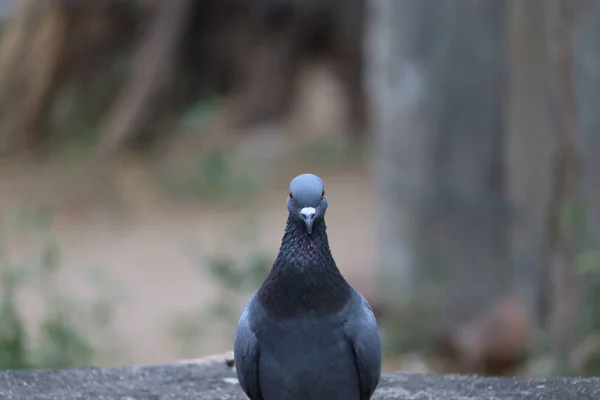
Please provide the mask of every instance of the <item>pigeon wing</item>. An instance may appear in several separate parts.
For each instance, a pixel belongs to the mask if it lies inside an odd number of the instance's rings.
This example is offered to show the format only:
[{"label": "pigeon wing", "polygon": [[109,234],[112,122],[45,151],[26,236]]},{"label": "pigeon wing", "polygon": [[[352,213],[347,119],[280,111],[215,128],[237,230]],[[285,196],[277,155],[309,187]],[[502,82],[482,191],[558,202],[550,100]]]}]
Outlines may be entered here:
[{"label": "pigeon wing", "polygon": [[234,357],[237,376],[243,390],[251,400],[264,400],[260,391],[258,380],[258,342],[249,320],[249,311],[252,301],[250,301],[248,305],[240,317],[234,342]]},{"label": "pigeon wing", "polygon": [[360,400],[369,400],[373,394],[380,380],[381,366],[382,359],[380,338],[377,323],[374,315],[370,306],[364,297],[356,292],[359,298],[358,306],[354,308],[344,327],[346,336],[351,343],[354,354],[355,360],[360,382]]}]

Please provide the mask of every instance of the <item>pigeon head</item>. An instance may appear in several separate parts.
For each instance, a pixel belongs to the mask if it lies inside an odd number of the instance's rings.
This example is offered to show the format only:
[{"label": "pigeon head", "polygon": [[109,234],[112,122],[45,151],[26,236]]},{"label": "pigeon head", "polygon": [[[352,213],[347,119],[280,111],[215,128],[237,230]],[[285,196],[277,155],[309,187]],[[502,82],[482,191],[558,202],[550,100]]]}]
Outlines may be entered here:
[{"label": "pigeon head", "polygon": [[306,227],[308,234],[312,234],[314,224],[318,223],[323,220],[328,204],[327,198],[325,195],[324,185],[322,181],[318,176],[311,174],[303,174],[294,178],[291,182],[289,188],[289,195],[287,199],[287,207],[291,216],[304,223]]},{"label": "pigeon head", "polygon": [[279,251],[270,272],[258,292],[259,299],[268,312],[283,318],[308,313],[313,316],[335,314],[346,304],[351,294],[351,288],[339,271],[330,251],[324,216],[328,205],[322,180],[313,174],[304,174],[296,177],[290,182],[287,204],[289,213]]}]

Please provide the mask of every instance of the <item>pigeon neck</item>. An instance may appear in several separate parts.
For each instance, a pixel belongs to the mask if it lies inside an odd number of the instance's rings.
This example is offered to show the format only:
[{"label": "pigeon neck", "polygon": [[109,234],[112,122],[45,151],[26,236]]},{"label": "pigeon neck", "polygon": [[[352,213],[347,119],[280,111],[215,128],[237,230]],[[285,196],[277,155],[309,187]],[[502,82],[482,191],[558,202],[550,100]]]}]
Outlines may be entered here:
[{"label": "pigeon neck", "polygon": [[351,292],[351,288],[338,269],[333,258],[329,247],[325,223],[323,219],[316,221],[311,235],[309,235],[303,222],[289,216],[279,252],[270,272],[260,289],[258,295],[264,307],[271,313],[280,317],[289,317],[309,312],[314,315],[328,315],[336,312],[346,304]]}]

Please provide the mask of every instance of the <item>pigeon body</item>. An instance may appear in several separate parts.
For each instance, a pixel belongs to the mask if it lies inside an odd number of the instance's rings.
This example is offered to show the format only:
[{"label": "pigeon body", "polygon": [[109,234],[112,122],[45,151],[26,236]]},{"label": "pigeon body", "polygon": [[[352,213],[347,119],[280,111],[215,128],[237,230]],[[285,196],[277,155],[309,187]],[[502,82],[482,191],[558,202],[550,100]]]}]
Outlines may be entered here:
[{"label": "pigeon body", "polygon": [[371,308],[363,296],[351,287],[338,270],[329,248],[324,217],[328,203],[319,177],[309,174],[297,176],[290,184],[290,195],[287,201],[289,214],[279,253],[269,274],[257,292],[252,295],[240,318],[234,345],[234,356],[238,378],[245,393],[253,400],[369,400],[379,382],[381,367],[381,347],[377,324]]}]

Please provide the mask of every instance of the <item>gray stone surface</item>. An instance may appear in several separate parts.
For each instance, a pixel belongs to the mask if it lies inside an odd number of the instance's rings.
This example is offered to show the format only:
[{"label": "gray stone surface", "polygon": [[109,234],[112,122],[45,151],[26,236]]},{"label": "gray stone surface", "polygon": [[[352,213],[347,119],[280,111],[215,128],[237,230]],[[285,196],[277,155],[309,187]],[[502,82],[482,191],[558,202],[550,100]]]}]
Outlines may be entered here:
[{"label": "gray stone surface", "polygon": [[[0,372],[0,400],[52,399],[57,400],[92,399],[107,400],[160,400],[245,399],[235,377],[235,371],[218,360],[196,364],[176,364],[140,367],[103,368],[83,368],[59,370],[37,370]],[[485,378],[466,376],[446,376],[396,373],[384,373],[374,399],[447,400],[567,400],[600,399],[600,379],[574,379],[522,380],[506,378]]]}]

